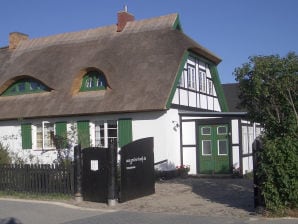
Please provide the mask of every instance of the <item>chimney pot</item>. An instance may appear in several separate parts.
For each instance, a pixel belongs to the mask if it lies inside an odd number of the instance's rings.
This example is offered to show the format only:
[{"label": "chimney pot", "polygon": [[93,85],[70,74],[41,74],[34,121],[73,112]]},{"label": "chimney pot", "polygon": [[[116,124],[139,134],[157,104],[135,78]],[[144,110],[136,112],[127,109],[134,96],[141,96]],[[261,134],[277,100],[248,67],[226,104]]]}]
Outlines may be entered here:
[{"label": "chimney pot", "polygon": [[26,34],[18,32],[13,32],[9,34],[9,49],[16,49],[19,43],[23,40],[28,40],[29,38],[30,37]]},{"label": "chimney pot", "polygon": [[121,32],[125,27],[127,23],[127,22],[132,21],[136,20],[135,19],[133,15],[127,12],[127,6],[125,6],[124,11],[121,11],[117,13],[118,20],[117,27],[117,32]]}]

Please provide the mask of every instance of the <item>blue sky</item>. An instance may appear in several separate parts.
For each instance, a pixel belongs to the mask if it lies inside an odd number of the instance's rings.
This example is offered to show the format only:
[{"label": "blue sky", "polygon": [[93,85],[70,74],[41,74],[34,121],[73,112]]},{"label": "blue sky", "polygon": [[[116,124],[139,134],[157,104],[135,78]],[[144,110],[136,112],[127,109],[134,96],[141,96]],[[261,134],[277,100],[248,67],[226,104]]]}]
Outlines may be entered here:
[{"label": "blue sky", "polygon": [[175,13],[179,13],[180,19],[184,33],[223,59],[218,68],[222,83],[236,82],[232,74],[235,68],[248,61],[248,56],[278,54],[284,56],[290,51],[298,52],[298,0],[292,0],[0,0],[1,9],[0,18],[0,47],[8,45],[8,33],[17,31],[28,34],[30,38],[42,37],[59,33],[76,31],[114,24],[118,21],[116,15],[118,11],[122,10],[124,5],[128,5],[128,11],[133,14],[137,20]]}]

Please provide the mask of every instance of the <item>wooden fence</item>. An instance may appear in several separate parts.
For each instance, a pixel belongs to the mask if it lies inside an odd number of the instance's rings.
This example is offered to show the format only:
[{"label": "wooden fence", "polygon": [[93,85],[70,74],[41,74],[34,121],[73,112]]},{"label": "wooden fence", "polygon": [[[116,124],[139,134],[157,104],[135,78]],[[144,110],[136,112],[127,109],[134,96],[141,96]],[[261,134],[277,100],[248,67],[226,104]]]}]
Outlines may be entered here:
[{"label": "wooden fence", "polygon": [[74,194],[74,169],[72,165],[67,166],[55,165],[54,164],[50,165],[49,164],[45,165],[30,165],[26,164],[24,165],[10,164],[8,165],[0,165],[0,190],[3,191],[29,192],[32,193],[42,193],[46,194],[55,193],[67,194],[69,195]]}]

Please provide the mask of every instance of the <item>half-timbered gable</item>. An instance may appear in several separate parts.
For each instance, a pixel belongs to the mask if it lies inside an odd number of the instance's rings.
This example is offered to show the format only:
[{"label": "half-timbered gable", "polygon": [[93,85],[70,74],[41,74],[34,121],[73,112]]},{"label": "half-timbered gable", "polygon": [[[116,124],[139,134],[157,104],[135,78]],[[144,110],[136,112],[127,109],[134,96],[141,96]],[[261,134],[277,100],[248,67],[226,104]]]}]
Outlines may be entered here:
[{"label": "half-timbered gable", "polygon": [[225,99],[222,95],[221,84],[220,84],[216,69],[216,65],[213,63],[193,53],[189,53],[182,70],[180,76],[172,103],[172,106],[179,108],[207,111],[226,111],[227,109]]}]

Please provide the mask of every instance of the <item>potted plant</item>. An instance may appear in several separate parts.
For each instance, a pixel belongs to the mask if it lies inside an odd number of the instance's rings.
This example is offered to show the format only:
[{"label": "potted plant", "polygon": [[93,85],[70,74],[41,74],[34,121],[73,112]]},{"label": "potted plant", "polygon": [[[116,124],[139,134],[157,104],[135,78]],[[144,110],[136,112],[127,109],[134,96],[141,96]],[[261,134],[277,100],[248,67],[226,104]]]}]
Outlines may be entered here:
[{"label": "potted plant", "polygon": [[189,170],[190,172],[190,166],[188,165],[179,165],[181,166],[177,166],[176,169],[178,173],[178,176],[184,178],[186,178],[188,175]]}]

